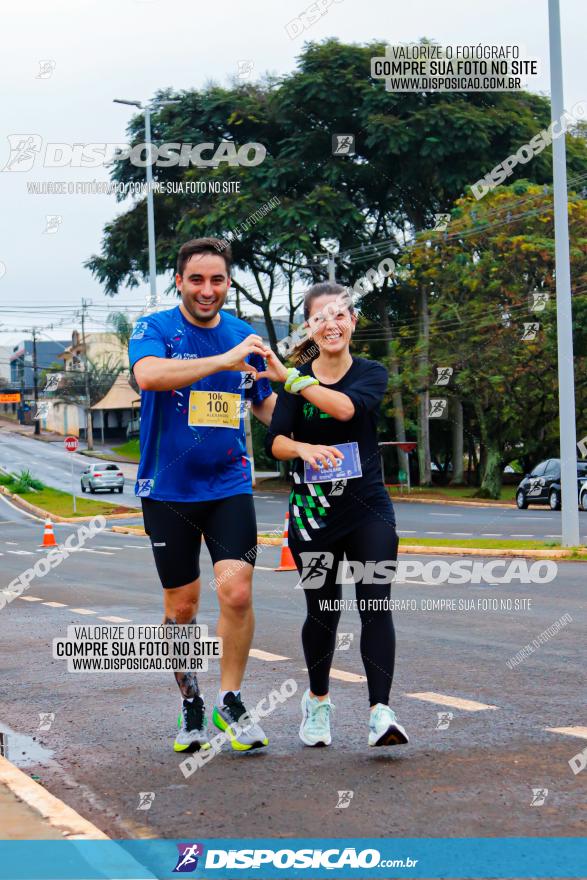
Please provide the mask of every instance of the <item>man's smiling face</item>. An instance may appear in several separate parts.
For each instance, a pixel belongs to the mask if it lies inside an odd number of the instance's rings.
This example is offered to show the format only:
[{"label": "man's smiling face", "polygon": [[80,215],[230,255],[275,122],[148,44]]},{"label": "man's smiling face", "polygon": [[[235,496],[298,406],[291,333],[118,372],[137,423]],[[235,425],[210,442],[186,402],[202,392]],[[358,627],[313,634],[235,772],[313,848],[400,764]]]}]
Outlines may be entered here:
[{"label": "man's smiling face", "polygon": [[186,317],[190,316],[193,323],[213,326],[218,323],[217,313],[223,307],[230,284],[230,280],[224,259],[220,254],[205,253],[193,254],[185,264],[183,275],[176,274],[176,286],[181,295],[183,307],[187,313]]}]

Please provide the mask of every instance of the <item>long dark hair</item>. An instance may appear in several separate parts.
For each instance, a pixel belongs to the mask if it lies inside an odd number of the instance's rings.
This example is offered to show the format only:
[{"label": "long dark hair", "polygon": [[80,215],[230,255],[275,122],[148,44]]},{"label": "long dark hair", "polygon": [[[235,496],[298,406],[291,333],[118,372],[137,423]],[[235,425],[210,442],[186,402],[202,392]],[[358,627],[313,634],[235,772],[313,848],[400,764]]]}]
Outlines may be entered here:
[{"label": "long dark hair", "polygon": [[[354,311],[352,301],[347,288],[340,284],[328,281],[315,284],[308,290],[304,298],[303,305],[304,320],[307,322],[310,316],[312,301],[320,297],[326,295],[335,295],[339,296],[345,300],[345,304],[352,315]],[[300,366],[315,359],[319,355],[320,351],[319,347],[312,337],[308,336],[294,349],[292,357],[296,366]]]}]

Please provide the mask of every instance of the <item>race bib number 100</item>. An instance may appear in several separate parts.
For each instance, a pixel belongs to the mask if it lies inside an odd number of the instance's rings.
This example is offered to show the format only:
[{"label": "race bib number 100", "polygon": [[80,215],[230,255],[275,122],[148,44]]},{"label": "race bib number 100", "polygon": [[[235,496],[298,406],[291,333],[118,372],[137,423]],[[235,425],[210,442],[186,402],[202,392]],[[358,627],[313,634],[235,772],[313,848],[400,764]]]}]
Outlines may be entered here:
[{"label": "race bib number 100", "polygon": [[190,391],[188,425],[193,426],[219,427],[230,428],[239,428],[241,413],[241,395],[236,393],[207,391]]}]

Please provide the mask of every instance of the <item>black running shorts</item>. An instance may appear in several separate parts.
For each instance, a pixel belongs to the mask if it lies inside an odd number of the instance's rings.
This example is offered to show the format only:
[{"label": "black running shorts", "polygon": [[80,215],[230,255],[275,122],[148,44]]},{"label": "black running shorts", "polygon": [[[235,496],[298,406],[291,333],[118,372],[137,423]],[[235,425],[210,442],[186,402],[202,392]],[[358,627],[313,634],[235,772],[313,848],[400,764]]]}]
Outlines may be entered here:
[{"label": "black running shorts", "polygon": [[171,502],[145,498],[141,498],[143,511],[145,530],[150,538],[158,574],[164,588],[176,588],[192,582],[198,578],[200,573],[199,560],[202,536],[205,541],[213,563],[226,559],[247,561],[254,566],[257,546],[257,524],[252,494],[239,494],[218,500],[201,502]]}]

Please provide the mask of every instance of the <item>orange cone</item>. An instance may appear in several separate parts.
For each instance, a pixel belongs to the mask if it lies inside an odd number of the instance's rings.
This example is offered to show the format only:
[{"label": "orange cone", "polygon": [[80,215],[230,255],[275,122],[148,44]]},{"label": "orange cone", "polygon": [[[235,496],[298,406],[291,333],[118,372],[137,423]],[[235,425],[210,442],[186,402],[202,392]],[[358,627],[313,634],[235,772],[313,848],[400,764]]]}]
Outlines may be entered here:
[{"label": "orange cone", "polygon": [[283,540],[279,567],[273,570],[275,571],[293,571],[297,570],[288,542],[289,512],[287,512],[285,516],[285,520],[283,536]]},{"label": "orange cone", "polygon": [[51,520],[47,519],[45,523],[43,539],[42,546],[57,546],[57,543],[55,537]]}]

